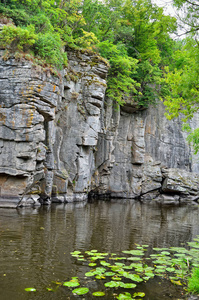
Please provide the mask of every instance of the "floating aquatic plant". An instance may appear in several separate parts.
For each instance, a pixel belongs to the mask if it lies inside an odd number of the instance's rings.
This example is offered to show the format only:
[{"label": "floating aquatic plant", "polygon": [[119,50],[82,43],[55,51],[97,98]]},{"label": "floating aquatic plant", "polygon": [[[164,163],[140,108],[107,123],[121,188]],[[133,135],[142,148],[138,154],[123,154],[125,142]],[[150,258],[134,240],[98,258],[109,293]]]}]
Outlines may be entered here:
[{"label": "floating aquatic plant", "polygon": [[71,292],[73,292],[73,294],[79,295],[83,295],[89,292],[89,289],[86,287],[83,287],[75,289]]},{"label": "floating aquatic plant", "polygon": [[23,289],[28,292],[35,292],[37,290],[34,288],[31,287]]},{"label": "floating aquatic plant", "polygon": [[[118,300],[128,300],[146,296],[143,292],[137,292],[132,295],[128,292],[122,292],[122,289],[127,289],[132,290],[141,282],[145,282],[156,276],[169,279],[172,284],[180,286],[187,286],[187,277],[191,274],[192,268],[195,268],[192,277],[189,277],[188,282],[189,291],[198,292],[199,280],[197,276],[199,276],[199,236],[191,242],[187,243],[189,249],[183,247],[157,248],[153,248],[153,253],[146,257],[145,252],[148,245],[136,245],[137,249],[121,251],[123,255],[119,256],[114,253],[107,253],[99,252],[95,249],[83,252],[77,250],[70,253],[72,256],[79,261],[83,261],[84,266],[91,267],[84,274],[86,280],[90,282],[98,280],[103,280],[105,289],[115,288],[114,294]],[[54,284],[58,285],[56,289],[47,288],[48,291],[55,291],[60,286],[72,288],[72,293],[76,295],[83,295],[89,293],[89,287],[76,287],[80,285],[78,277],[72,277],[71,280],[63,282],[54,282]],[[104,291],[92,291],[92,295],[98,297],[105,295]],[[36,288],[26,288],[25,291],[36,291]],[[194,290],[193,285],[198,286]]]},{"label": "floating aquatic plant", "polygon": [[97,292],[93,292],[92,295],[95,296],[104,296],[106,294],[104,292],[98,291]]}]

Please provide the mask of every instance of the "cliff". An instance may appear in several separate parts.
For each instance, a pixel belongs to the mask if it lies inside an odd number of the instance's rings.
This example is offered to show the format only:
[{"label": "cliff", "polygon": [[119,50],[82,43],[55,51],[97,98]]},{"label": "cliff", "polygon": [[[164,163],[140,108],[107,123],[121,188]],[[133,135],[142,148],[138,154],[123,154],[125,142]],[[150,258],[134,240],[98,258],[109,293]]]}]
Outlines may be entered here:
[{"label": "cliff", "polygon": [[[68,51],[68,68],[62,71],[59,77],[53,76],[49,70],[45,70],[27,61],[18,61],[14,59],[3,60],[4,50],[0,54],[0,80],[1,84],[0,97],[0,206],[4,207],[31,206],[56,202],[82,201],[90,197],[138,198],[144,201],[155,199],[167,203],[177,203],[192,200],[197,201],[199,193],[198,184],[199,180],[197,159],[186,141],[186,134],[182,132],[180,118],[169,122],[164,115],[164,107],[162,102],[143,110],[128,102],[118,110],[111,101],[105,96],[108,67],[105,62],[95,55],[79,51]],[[195,128],[199,126],[199,118],[197,114],[190,125]]]}]

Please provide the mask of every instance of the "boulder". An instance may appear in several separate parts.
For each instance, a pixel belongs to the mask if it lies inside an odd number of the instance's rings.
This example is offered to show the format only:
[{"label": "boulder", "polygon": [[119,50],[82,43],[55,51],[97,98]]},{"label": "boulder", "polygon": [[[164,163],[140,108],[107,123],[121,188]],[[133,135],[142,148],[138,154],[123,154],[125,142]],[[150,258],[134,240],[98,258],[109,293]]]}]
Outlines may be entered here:
[{"label": "boulder", "polygon": [[171,168],[169,169],[163,169],[163,175],[165,178],[162,187],[163,192],[170,193],[188,195],[197,196],[199,193],[199,176],[198,174],[185,171],[186,170],[178,169]]}]

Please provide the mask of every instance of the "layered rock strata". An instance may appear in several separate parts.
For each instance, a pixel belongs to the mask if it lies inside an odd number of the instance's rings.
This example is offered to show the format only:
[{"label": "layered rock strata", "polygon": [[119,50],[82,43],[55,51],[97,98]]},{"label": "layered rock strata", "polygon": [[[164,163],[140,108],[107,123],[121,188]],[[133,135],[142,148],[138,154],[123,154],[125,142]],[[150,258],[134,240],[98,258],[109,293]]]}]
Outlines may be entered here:
[{"label": "layered rock strata", "polygon": [[[95,55],[78,51],[68,51],[68,68],[62,71],[59,77],[53,76],[49,70],[45,70],[26,61],[18,61],[14,59],[3,60],[4,51],[1,51],[0,70],[0,81],[1,85],[0,96],[0,206],[6,206],[10,207],[40,205],[40,203],[81,201],[92,195],[102,197],[139,198],[145,201],[155,199],[167,203],[192,200],[197,201],[199,193],[198,182],[199,176],[190,171],[199,172],[197,161],[186,141],[186,135],[182,132],[180,119],[169,121],[164,117],[164,108],[162,103],[144,110],[129,103],[118,110],[109,99],[105,99],[106,83],[108,67],[104,61]],[[197,114],[191,123],[194,129],[199,125]]]}]

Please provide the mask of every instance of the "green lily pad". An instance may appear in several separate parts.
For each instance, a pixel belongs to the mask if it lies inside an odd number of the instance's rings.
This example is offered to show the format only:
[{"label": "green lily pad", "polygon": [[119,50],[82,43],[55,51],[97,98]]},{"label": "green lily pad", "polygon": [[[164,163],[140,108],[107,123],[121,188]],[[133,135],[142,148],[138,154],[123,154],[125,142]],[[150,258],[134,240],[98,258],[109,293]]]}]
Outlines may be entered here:
[{"label": "green lily pad", "polygon": [[105,272],[104,275],[107,276],[114,276],[115,274],[115,272]]},{"label": "green lily pad", "polygon": [[138,268],[143,267],[142,263],[131,263],[130,267],[131,266],[134,268]]},{"label": "green lily pad", "polygon": [[106,270],[106,268],[101,267],[97,267],[95,272],[98,274],[104,273]]},{"label": "green lily pad", "polygon": [[134,293],[133,296],[134,297],[144,297],[145,295],[145,293],[143,292],[136,292],[138,293]]},{"label": "green lily pad", "polygon": [[131,283],[125,283],[121,282],[120,285],[120,287],[131,289],[132,288],[134,288],[138,285]]},{"label": "green lily pad", "polygon": [[169,249],[167,248],[153,248],[154,251],[167,251]]},{"label": "green lily pad", "polygon": [[146,276],[145,276],[142,278],[146,281],[147,281],[151,278]]},{"label": "green lily pad", "polygon": [[100,264],[104,266],[109,266],[111,264],[105,261],[100,261]]},{"label": "green lily pad", "polygon": [[129,277],[127,277],[133,281],[138,282],[142,282],[143,280],[139,275],[135,274],[129,274]]},{"label": "green lily pad", "polygon": [[195,242],[188,242],[188,245],[195,248],[199,248],[199,243]]},{"label": "green lily pad", "polygon": [[155,269],[155,272],[158,273],[164,273],[165,271],[165,269]]},{"label": "green lily pad", "polygon": [[139,255],[137,256],[141,255],[140,256],[144,255],[144,251],[140,250],[131,250],[127,251],[121,251],[126,254],[137,255],[135,256]]},{"label": "green lily pad", "polygon": [[133,261],[137,261],[142,259],[139,257],[130,257],[128,258],[126,259],[128,260]]},{"label": "green lily pad", "polygon": [[89,266],[92,267],[98,265],[95,263],[89,263]]},{"label": "green lily pad", "polygon": [[121,281],[122,278],[117,276],[114,276],[111,278],[112,280]]},{"label": "green lily pad", "polygon": [[85,275],[87,277],[91,277],[97,274],[94,273],[96,272],[86,272]]},{"label": "green lily pad", "polygon": [[67,281],[69,282],[65,282],[64,281],[63,286],[72,287],[76,287],[80,285],[79,282],[75,281]]},{"label": "green lily pad", "polygon": [[78,251],[74,251],[69,253],[72,255],[78,255],[82,252]]},{"label": "green lily pad", "polygon": [[98,291],[91,294],[94,296],[98,296],[96,297],[100,296],[98,297],[103,296],[106,294],[104,292]]},{"label": "green lily pad", "polygon": [[31,287],[23,289],[28,292],[35,292],[37,290],[34,288]]},{"label": "green lily pad", "polygon": [[133,300],[133,298],[132,298],[130,293],[127,292],[123,294],[122,293],[117,296],[116,298],[119,300]]},{"label": "green lily pad", "polygon": [[115,281],[112,281],[108,282],[104,284],[106,288],[107,287],[112,287],[110,288],[115,287],[119,287],[120,286],[120,282]]},{"label": "green lily pad", "polygon": [[116,261],[115,265],[122,267],[126,265],[122,263],[117,263]]},{"label": "green lily pad", "polygon": [[172,267],[168,267],[167,269],[166,267],[166,271],[170,272],[174,272],[175,270],[176,269]]},{"label": "green lily pad", "polygon": [[82,287],[80,288],[75,289],[71,292],[78,295],[83,295],[89,292],[89,289],[86,287]]},{"label": "green lily pad", "polygon": [[113,257],[109,259],[116,260],[123,260],[127,258],[125,257]]},{"label": "green lily pad", "polygon": [[170,252],[166,251],[162,251],[161,254],[164,255],[170,255]]},{"label": "green lily pad", "polygon": [[182,247],[170,247],[170,250],[175,252],[182,253],[187,253],[188,250]]},{"label": "green lily pad", "polygon": [[95,278],[98,279],[105,279],[106,278],[103,274],[101,275],[96,275]]}]

